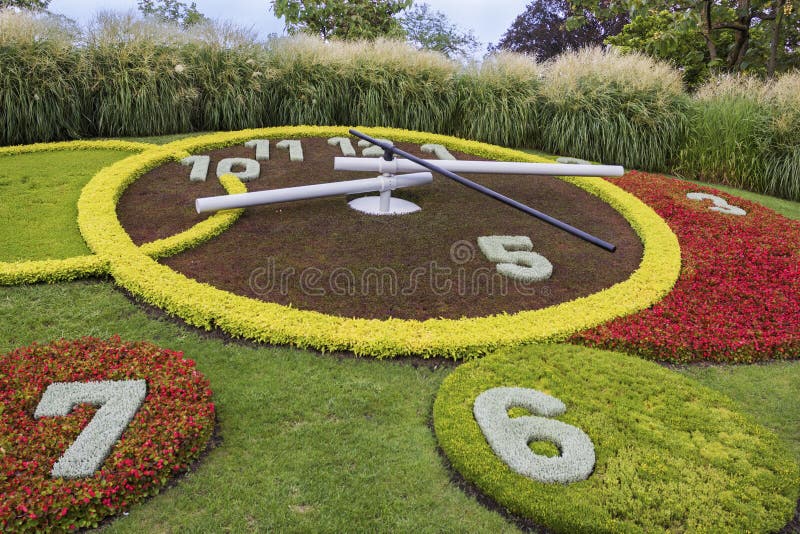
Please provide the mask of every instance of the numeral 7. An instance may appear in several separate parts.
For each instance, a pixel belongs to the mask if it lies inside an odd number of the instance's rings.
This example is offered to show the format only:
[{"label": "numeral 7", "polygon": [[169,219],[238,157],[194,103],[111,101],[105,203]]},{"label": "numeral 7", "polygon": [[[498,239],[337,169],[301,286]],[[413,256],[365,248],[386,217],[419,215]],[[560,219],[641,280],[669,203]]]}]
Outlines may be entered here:
[{"label": "numeral 7", "polygon": [[92,476],[95,471],[99,469],[114,445],[119,439],[145,399],[147,386],[145,380],[55,383],[48,386],[34,413],[34,418],[67,416],[77,404],[87,403],[100,406],[96,414],[58,461],[54,465],[50,474],[54,478],[79,478]]}]

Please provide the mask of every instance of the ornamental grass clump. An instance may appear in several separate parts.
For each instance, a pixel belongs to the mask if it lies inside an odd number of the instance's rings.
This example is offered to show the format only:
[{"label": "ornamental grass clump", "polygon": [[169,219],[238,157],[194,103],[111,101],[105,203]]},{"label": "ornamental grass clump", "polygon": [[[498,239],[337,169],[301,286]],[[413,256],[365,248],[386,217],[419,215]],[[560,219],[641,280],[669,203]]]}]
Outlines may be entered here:
[{"label": "ornamental grass clump", "polygon": [[196,93],[196,99],[191,121],[194,128],[200,130],[231,130],[259,126],[268,122],[271,111],[264,103],[266,97],[264,65],[266,61],[264,49],[257,43],[256,36],[250,32],[230,24],[211,22],[198,25],[189,30],[190,42],[181,48],[182,62],[187,68],[187,74]]},{"label": "ornamental grass clump", "polygon": [[764,184],[766,193],[800,202],[800,71],[785,74],[765,91],[771,113],[768,131],[766,133],[768,150],[764,154],[766,166]]},{"label": "ornamental grass clump", "polygon": [[82,110],[82,89],[86,84],[79,54],[72,44],[78,30],[58,17],[6,10],[0,10],[0,111],[0,145],[9,145],[76,138],[85,127]]},{"label": "ornamental grass clump", "polygon": [[404,41],[380,39],[374,42],[362,42],[337,45],[343,48],[340,53],[347,59],[341,64],[342,79],[347,95],[353,95],[350,123],[374,126],[387,126],[415,130],[443,133],[454,109],[455,99],[453,82],[458,65],[439,53],[428,51],[418,51]]},{"label": "ornamental grass clump", "polygon": [[264,65],[259,71],[263,73],[264,95],[263,104],[267,118],[264,125],[345,124],[348,116],[347,110],[351,105],[352,98],[342,77],[342,64],[345,60],[340,44],[327,43],[317,38],[301,35],[292,37],[271,39],[265,46],[266,53]]},{"label": "ornamental grass clump", "polygon": [[764,83],[752,77],[724,75],[713,79],[700,88],[694,98],[689,138],[680,155],[680,161],[676,171],[693,178],[762,192],[766,192],[765,173],[764,133],[769,130],[770,113],[764,102]]},{"label": "ornamental grass clump", "polygon": [[199,93],[192,84],[191,67],[184,63],[181,52],[188,39],[176,25],[138,17],[133,13],[102,12],[98,14],[89,29],[84,54],[91,83],[87,95],[92,106],[95,134],[102,136],[131,136],[156,135],[192,131],[191,114]]},{"label": "ornamental grass clump", "polygon": [[538,96],[540,89],[541,67],[533,57],[509,52],[500,52],[486,59],[480,64],[472,65],[460,73],[457,82],[457,110],[454,115],[453,134],[458,136],[506,146],[535,146],[538,139]]},{"label": "ornamental grass clump", "polygon": [[336,124],[384,125],[438,132],[449,121],[453,108],[453,79],[457,65],[438,53],[417,51],[402,41],[386,40],[329,43],[310,36],[293,36],[270,40],[266,46],[266,63],[263,74],[266,88],[265,101],[269,115],[266,125]]},{"label": "ornamental grass clump", "polygon": [[638,169],[661,170],[668,169],[687,136],[689,99],[683,90],[680,73],[669,65],[636,53],[622,54],[613,50],[606,51],[599,48],[588,48],[562,54],[545,65],[542,92],[543,101],[540,115],[542,148],[546,151],[609,163],[615,163]]}]

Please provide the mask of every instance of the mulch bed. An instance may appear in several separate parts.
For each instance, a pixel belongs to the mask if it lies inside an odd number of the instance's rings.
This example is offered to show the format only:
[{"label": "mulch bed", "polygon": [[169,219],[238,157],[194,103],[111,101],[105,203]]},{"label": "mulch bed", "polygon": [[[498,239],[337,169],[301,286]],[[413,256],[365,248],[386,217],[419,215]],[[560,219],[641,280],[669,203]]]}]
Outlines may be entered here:
[{"label": "mulch bed", "polygon": [[[189,277],[244,296],[345,317],[420,319],[474,317],[542,308],[588,295],[627,279],[640,263],[643,249],[639,239],[625,219],[604,202],[578,188],[552,177],[472,175],[466,177],[617,245],[617,252],[609,253],[436,174],[433,184],[394,192],[394,196],[416,202],[423,211],[403,216],[369,216],[348,208],[343,196],[249,208],[232,228],[208,243],[162,262]],[[240,145],[212,151],[207,181],[190,183],[189,168],[172,162],[147,173],[128,188],[118,203],[118,217],[137,245],[187,229],[208,216],[195,213],[195,198],[225,194],[214,174],[218,160],[231,157],[254,158],[254,150]],[[325,139],[303,138],[304,162],[290,162],[288,152],[271,145],[271,160],[261,163],[261,177],[246,184],[253,191],[373,177],[377,174],[333,171],[333,157],[341,155],[339,148],[328,146]],[[551,280],[522,287],[499,275],[477,247],[477,237],[492,235],[527,235],[533,240],[534,248],[555,266]],[[398,147],[425,158],[417,146],[399,142]],[[453,152],[458,159],[480,159],[473,156]]]}]

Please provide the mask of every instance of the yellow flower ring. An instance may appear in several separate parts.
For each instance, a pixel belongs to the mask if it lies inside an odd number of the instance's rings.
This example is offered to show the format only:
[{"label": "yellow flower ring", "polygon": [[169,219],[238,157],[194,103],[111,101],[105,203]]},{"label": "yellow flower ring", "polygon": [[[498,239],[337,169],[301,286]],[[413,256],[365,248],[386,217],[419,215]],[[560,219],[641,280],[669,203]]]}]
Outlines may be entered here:
[{"label": "yellow flower ring", "polygon": [[[206,329],[219,328],[231,336],[274,344],[286,344],[325,351],[346,351],[380,358],[409,355],[467,358],[489,353],[500,347],[547,340],[561,340],[573,333],[646,308],[663,298],[672,288],[680,272],[680,250],[677,238],[665,222],[649,207],[630,194],[604,180],[570,177],[565,180],[601,198],[624,216],[643,241],[644,249],[641,265],[628,279],[597,293],[543,309],[476,318],[412,320],[343,318],[262,301],[240,296],[188,278],[157,262],[148,254],[147,247],[136,246],[117,219],[115,206],[125,188],[146,172],[168,161],[177,161],[190,154],[236,144],[255,138],[287,138],[347,136],[346,127],[313,127],[301,126],[245,130],[212,134],[177,141],[122,160],[102,170],[85,186],[79,201],[79,228],[90,249],[105,261],[116,282],[148,303],[154,305],[194,326]],[[441,135],[385,128],[363,128],[369,135],[413,143],[438,143],[452,149],[496,160],[541,162],[550,160],[513,150]],[[196,227],[184,233],[183,244],[200,242],[202,230]]]},{"label": "yellow flower ring", "polygon": [[[93,276],[101,276],[109,273],[109,265],[107,259],[98,254],[90,254],[63,259],[5,262],[0,262],[0,285],[13,285],[29,283],[66,281]],[[227,212],[221,212],[209,218],[186,231],[167,238],[142,245],[142,252],[153,258],[165,257],[179,252],[217,235],[229,227],[244,210],[232,210]],[[0,147],[0,156],[7,156],[41,152],[95,150],[113,150],[143,153],[162,148],[153,144],[112,140],[104,141],[76,141]],[[232,194],[246,192],[245,186],[230,174],[220,179],[227,192]]]}]

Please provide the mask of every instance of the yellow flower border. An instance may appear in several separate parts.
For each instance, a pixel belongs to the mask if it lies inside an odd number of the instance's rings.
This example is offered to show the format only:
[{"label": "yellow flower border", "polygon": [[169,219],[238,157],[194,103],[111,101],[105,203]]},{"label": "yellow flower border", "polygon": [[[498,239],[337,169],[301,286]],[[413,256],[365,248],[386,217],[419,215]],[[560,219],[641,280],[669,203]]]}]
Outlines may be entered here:
[{"label": "yellow flower border", "polygon": [[[0,285],[14,285],[44,282],[53,283],[109,274],[108,260],[96,254],[61,259],[0,262]],[[219,234],[232,225],[244,210],[228,210],[214,215],[185,231],[165,239],[157,240],[146,244],[141,247],[142,252],[153,258],[169,256],[196,245]],[[142,153],[161,147],[153,144],[112,140],[101,140],[97,141],[77,141],[0,147],[0,156],[69,150],[74,151],[99,149],[138,152]],[[246,192],[246,186],[232,175],[227,175],[220,178],[221,183],[229,194]]]},{"label": "yellow flower border", "polygon": [[[206,329],[219,328],[232,336],[273,344],[287,344],[324,351],[346,351],[380,358],[409,355],[467,358],[491,352],[500,347],[547,340],[561,340],[573,333],[646,308],[663,298],[672,288],[680,272],[680,249],[677,238],[665,222],[649,207],[632,195],[606,181],[593,178],[570,177],[566,180],[596,195],[620,212],[630,223],[644,243],[643,259],[638,269],[625,281],[592,295],[544,309],[477,318],[413,320],[390,319],[384,320],[345,318],[307,311],[239,296],[186,277],[155,261],[133,243],[116,217],[115,204],[126,187],[144,173],[166,161],[180,159],[188,154],[260,138],[332,137],[349,135],[347,128],[299,126],[257,129],[211,134],[177,141],[121,161],[102,170],[87,184],[79,201],[79,227],[90,248],[109,263],[109,270],[116,282],[149,303],[181,318],[189,324]],[[497,160],[547,161],[551,160],[508,149],[446,136],[397,129],[364,127],[363,131],[373,136],[414,143],[437,143],[453,149]]]}]

